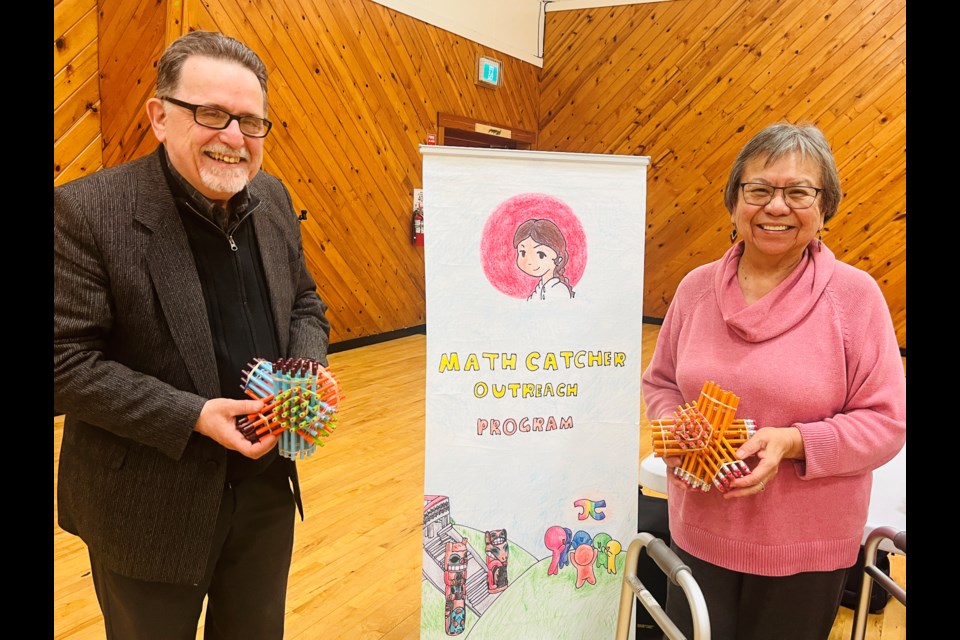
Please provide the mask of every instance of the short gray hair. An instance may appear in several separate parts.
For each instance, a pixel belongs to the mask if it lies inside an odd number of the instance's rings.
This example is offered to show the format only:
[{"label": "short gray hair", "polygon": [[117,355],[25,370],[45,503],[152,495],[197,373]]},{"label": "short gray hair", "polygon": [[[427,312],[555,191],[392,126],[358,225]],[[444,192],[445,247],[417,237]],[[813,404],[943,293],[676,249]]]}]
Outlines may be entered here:
[{"label": "short gray hair", "polygon": [[790,153],[798,152],[803,159],[810,158],[814,160],[820,169],[821,206],[824,222],[828,221],[837,213],[842,196],[840,181],[832,151],[827,139],[820,129],[811,123],[794,124],[781,122],[766,127],[754,136],[740,151],[733,165],[724,194],[724,203],[730,214],[734,211],[739,197],[740,185],[747,162],[759,157],[765,157],[767,165]]},{"label": "short gray hair", "polygon": [[253,72],[259,81],[263,95],[264,115],[267,109],[267,69],[258,55],[251,49],[237,40],[221,33],[204,31],[192,31],[182,36],[169,45],[159,60],[157,72],[156,94],[158,98],[172,97],[179,84],[184,63],[190,56],[202,56],[219,60],[231,61],[237,63]]}]

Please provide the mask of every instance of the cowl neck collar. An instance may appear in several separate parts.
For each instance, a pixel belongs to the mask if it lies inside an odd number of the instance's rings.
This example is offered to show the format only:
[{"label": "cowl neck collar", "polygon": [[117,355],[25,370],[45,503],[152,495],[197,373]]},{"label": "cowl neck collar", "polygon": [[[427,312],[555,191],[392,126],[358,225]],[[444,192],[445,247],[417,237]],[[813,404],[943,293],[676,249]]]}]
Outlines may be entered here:
[{"label": "cowl neck collar", "polygon": [[747,304],[739,285],[737,273],[739,261],[744,249],[744,243],[740,242],[730,248],[720,260],[715,277],[715,290],[722,317],[729,328],[746,342],[760,342],[774,338],[791,329],[804,319],[818,301],[833,273],[836,263],[836,257],[829,248],[814,240],[806,247],[798,264],[786,279],[760,299],[752,304]]}]

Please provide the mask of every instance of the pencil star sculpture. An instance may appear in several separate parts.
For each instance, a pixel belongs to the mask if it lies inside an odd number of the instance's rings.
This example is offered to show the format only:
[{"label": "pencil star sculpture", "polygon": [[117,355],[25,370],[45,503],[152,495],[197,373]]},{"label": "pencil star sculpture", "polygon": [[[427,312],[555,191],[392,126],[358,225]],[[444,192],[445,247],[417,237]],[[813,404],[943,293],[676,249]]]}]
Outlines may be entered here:
[{"label": "pencil star sculpture", "polygon": [[337,410],[342,396],[339,384],[331,371],[315,360],[300,358],[281,359],[273,362],[258,358],[249,364],[250,369],[243,371],[241,387],[250,398],[263,400],[266,404],[260,412],[237,418],[237,427],[246,438],[255,444],[268,435],[279,435],[279,451],[282,456],[291,459],[308,457],[316,451],[317,445],[323,446],[322,439],[329,437],[336,425]]},{"label": "pencil star sculpture", "polygon": [[682,463],[674,469],[674,474],[693,488],[706,492],[713,486],[721,492],[727,491],[733,479],[748,475],[751,471],[745,463],[737,458],[735,452],[757,430],[754,420],[734,418],[740,398],[731,392],[723,390],[715,383],[707,381],[704,385],[695,404],[688,403],[674,411],[674,418],[651,420],[654,454],[659,457],[678,456],[682,458]]}]

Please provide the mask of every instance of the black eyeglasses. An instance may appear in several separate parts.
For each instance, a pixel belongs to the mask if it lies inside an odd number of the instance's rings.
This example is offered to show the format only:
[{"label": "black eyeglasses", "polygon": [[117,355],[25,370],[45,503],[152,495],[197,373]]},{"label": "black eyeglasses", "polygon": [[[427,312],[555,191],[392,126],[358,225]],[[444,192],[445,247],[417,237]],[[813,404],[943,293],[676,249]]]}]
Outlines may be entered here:
[{"label": "black eyeglasses", "polygon": [[810,207],[823,189],[806,186],[795,186],[777,187],[761,183],[740,183],[744,199],[747,204],[758,206],[763,206],[771,202],[778,190],[783,191],[783,201],[792,209],[801,209]]},{"label": "black eyeglasses", "polygon": [[233,114],[215,107],[189,103],[169,97],[159,99],[169,102],[192,112],[196,123],[202,126],[216,130],[225,130],[234,119],[238,122],[241,133],[249,137],[262,138],[268,134],[273,124],[267,119],[248,115],[242,116]]}]

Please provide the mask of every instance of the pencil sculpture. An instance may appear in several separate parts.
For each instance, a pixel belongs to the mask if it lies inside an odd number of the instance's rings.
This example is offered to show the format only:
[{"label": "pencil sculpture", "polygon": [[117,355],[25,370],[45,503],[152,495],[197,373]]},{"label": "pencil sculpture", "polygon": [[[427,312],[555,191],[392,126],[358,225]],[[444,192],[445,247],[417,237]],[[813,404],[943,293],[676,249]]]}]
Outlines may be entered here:
[{"label": "pencil sculpture", "polygon": [[246,394],[252,398],[263,400],[266,404],[260,412],[237,418],[237,427],[247,439],[254,443],[269,435],[279,435],[279,453],[290,460],[313,455],[318,445],[323,446],[322,439],[328,437],[335,428],[338,405],[342,396],[338,382],[331,371],[315,360],[300,358],[281,359],[273,362],[258,358],[249,364],[249,371],[244,370],[241,386]]},{"label": "pencil sculpture", "polygon": [[729,391],[722,390],[716,383],[707,381],[704,385],[696,403],[679,407],[672,418],[651,420],[654,454],[659,457],[677,456],[682,458],[682,463],[674,469],[674,474],[693,488],[706,492],[713,486],[721,492],[727,492],[732,480],[747,475],[751,472],[748,466],[735,455],[737,448],[756,432],[754,420],[734,418],[740,398]]}]

